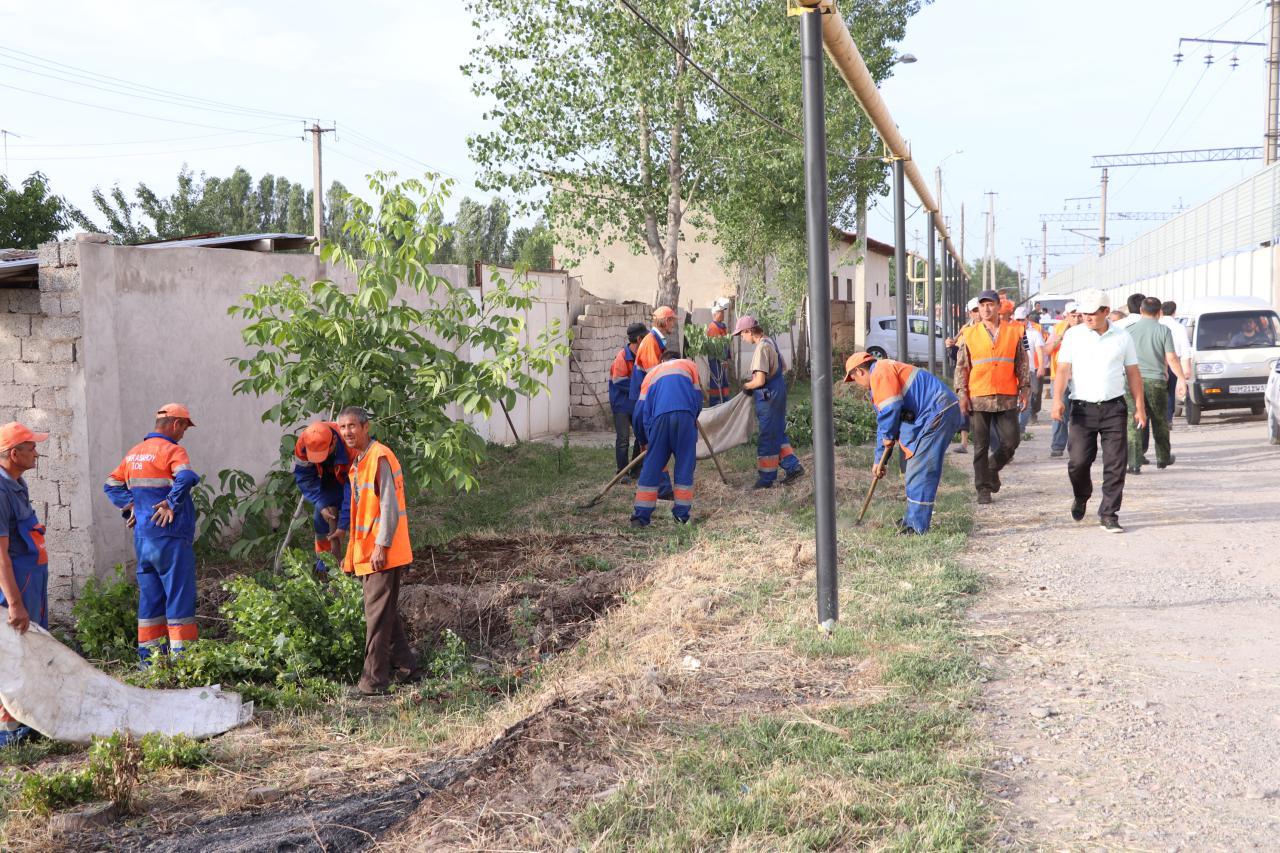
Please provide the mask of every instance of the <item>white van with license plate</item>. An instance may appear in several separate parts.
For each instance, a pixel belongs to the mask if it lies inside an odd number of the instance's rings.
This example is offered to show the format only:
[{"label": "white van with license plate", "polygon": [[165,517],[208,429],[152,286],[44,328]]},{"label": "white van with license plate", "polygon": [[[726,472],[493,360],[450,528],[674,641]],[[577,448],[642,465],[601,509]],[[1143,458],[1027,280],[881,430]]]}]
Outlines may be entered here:
[{"label": "white van with license plate", "polygon": [[1193,371],[1184,410],[1188,424],[1199,424],[1203,411],[1219,409],[1248,409],[1254,414],[1264,413],[1268,380],[1280,359],[1280,316],[1265,300],[1249,297],[1221,297],[1197,301],[1185,315],[1192,351],[1191,356]]}]

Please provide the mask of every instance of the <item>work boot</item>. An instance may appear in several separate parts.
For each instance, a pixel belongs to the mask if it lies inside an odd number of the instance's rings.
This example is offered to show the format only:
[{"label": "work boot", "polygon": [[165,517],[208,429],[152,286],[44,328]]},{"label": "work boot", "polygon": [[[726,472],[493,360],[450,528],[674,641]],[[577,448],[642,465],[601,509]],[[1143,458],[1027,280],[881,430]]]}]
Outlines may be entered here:
[{"label": "work boot", "polygon": [[645,521],[639,518],[634,518],[634,517],[630,519],[630,526],[633,528],[643,528],[648,526],[648,522]]},{"label": "work boot", "polygon": [[787,472],[783,480],[783,485],[787,485],[804,476],[806,470],[801,466],[797,467],[797,468]]},{"label": "work boot", "polygon": [[774,483],[757,480],[751,488],[754,490],[768,489],[772,488],[773,484]]},{"label": "work boot", "polygon": [[977,501],[978,504],[983,505],[992,504],[991,492],[984,490],[978,492]]}]

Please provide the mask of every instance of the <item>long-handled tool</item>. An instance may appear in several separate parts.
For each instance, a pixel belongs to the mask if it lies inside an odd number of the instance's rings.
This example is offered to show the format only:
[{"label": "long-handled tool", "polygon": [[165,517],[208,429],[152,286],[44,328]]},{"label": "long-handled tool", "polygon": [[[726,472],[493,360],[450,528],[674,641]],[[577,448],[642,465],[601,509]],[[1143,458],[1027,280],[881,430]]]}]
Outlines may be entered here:
[{"label": "long-handled tool", "polygon": [[644,459],[647,454],[647,450],[642,451],[621,470],[615,476],[600,492],[587,502],[576,507],[579,509],[586,509],[592,507],[597,503],[625,476],[640,462]]},{"label": "long-handled tool", "polygon": [[[873,476],[872,480],[855,525],[861,524],[869,507],[877,485],[881,478],[877,476]],[[879,470],[884,470],[884,469],[893,451],[895,443],[892,442],[885,446],[878,465]]]},{"label": "long-handled tool", "polygon": [[723,484],[729,485],[727,478],[721,466],[714,448],[703,426],[699,421],[695,420],[698,430],[710,453],[714,464]]}]

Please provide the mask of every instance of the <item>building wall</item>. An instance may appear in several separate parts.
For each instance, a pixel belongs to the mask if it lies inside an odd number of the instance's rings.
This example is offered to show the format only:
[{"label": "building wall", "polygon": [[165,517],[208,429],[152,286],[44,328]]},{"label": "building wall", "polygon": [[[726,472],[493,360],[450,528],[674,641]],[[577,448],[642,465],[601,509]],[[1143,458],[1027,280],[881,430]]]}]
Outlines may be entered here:
[{"label": "building wall", "polygon": [[570,378],[570,425],[572,429],[612,429],[612,418],[608,408],[608,391],[610,368],[614,358],[626,341],[626,327],[632,323],[639,322],[651,325],[651,305],[636,302],[623,304],[599,300],[584,305],[582,314],[576,318],[571,348],[575,363]]}]

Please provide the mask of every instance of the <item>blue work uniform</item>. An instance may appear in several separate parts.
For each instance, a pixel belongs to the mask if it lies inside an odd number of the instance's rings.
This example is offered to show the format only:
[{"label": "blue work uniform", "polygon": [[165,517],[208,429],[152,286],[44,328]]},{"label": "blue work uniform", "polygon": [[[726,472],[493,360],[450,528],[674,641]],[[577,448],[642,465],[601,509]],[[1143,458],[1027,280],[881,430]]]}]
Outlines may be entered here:
[{"label": "blue work uniform", "polygon": [[925,370],[888,359],[880,359],[870,365],[870,391],[877,418],[877,455],[886,441],[897,441],[906,456],[905,484],[907,504],[903,525],[920,534],[929,530],[937,492],[943,471],[946,449],[963,422],[956,395],[939,379]]},{"label": "blue work uniform", "polygon": [[696,464],[697,418],[702,408],[702,398],[696,365],[691,360],[680,359],[665,362],[650,370],[641,388],[633,419],[636,432],[648,449],[639,475],[632,519],[648,526],[664,483],[669,483],[665,469],[669,460],[674,457],[673,517],[680,523],[688,523],[693,496],[693,483]]},{"label": "blue work uniform", "polygon": [[709,338],[725,337],[727,341],[720,357],[708,357],[708,366],[709,370],[707,384],[708,406],[715,406],[727,401],[732,396],[729,391],[728,361],[731,357],[727,323],[712,320],[706,327],[706,333]]},{"label": "blue work uniform", "polygon": [[788,473],[804,471],[795,455],[785,430],[787,391],[784,373],[785,364],[776,343],[769,336],[761,339],[758,346],[772,348],[776,356],[776,367],[772,375],[768,376],[763,387],[754,391],[753,395],[759,430],[757,450],[758,475],[757,486],[770,487],[776,480],[779,467]]},{"label": "blue work uniform", "polygon": [[328,567],[320,555],[332,551],[329,523],[322,514],[323,509],[338,508],[337,529],[345,531],[349,529],[350,504],[350,491],[348,487],[348,474],[351,464],[349,450],[335,428],[330,425],[334,448],[323,462],[315,465],[306,459],[302,438],[295,447],[294,481],[305,498],[313,507],[314,550],[317,555],[315,569],[318,574],[328,573]]},{"label": "blue work uniform", "polygon": [[[27,484],[22,477],[14,478],[0,467],[0,534],[8,538],[7,551],[24,606],[32,623],[48,628],[47,592],[48,586],[48,563],[45,545],[45,529],[40,522],[30,501]],[[14,718],[0,704],[0,746],[16,743],[31,735],[32,730]],[[0,605],[9,608],[4,593],[0,589]],[[8,625],[0,625],[0,630],[10,630]]]}]

